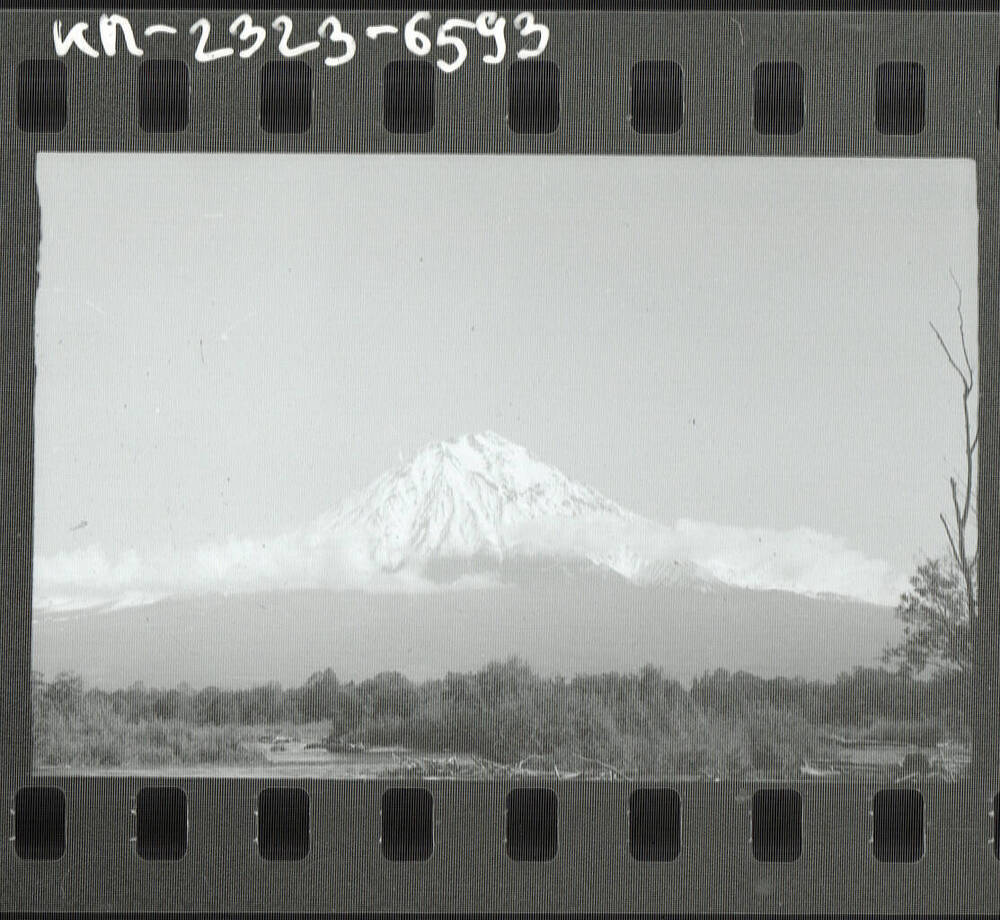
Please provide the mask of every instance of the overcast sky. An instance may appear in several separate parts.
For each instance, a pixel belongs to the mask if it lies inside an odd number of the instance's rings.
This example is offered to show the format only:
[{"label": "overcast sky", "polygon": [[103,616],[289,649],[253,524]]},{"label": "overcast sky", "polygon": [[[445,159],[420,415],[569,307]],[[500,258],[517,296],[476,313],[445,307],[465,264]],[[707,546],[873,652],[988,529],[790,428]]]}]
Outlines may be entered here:
[{"label": "overcast sky", "polygon": [[971,346],[975,349],[977,234],[974,167],[971,161],[785,159],[44,153],[37,159],[42,222],[36,331],[35,555],[98,548],[104,555],[177,549],[299,527],[428,442],[491,428],[634,511],[667,523],[683,518],[739,527],[812,528],[906,574],[919,554],[944,549],[938,511],[948,506],[947,476],[961,463],[960,392],[928,323],[957,343],[955,276],[963,293]]}]

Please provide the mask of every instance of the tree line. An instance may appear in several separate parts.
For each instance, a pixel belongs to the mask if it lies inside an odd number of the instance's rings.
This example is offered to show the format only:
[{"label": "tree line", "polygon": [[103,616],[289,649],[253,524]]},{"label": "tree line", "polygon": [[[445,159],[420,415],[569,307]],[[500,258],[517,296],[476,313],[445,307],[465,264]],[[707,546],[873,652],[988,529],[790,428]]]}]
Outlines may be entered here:
[{"label": "tree line", "polygon": [[567,678],[538,676],[525,662],[511,658],[474,671],[418,682],[391,671],[359,682],[341,682],[332,670],[318,671],[300,686],[285,688],[274,682],[246,689],[149,688],[140,683],[114,692],[84,687],[78,675],[62,674],[49,682],[36,673],[33,699],[37,735],[56,745],[58,732],[73,732],[100,713],[103,726],[116,719],[124,726],[149,724],[255,728],[324,723],[327,746],[333,750],[353,744],[403,746],[416,750],[473,754],[507,764],[531,755],[589,757],[630,771],[696,772],[711,766],[723,772],[777,765],[790,771],[821,749],[818,726],[888,730],[885,740],[931,742],[964,735],[961,673],[946,671],[926,680],[880,668],[858,668],[829,682],[778,677],[770,679],[720,669],[704,674],[688,689],[651,665],[632,673],[608,673]]}]

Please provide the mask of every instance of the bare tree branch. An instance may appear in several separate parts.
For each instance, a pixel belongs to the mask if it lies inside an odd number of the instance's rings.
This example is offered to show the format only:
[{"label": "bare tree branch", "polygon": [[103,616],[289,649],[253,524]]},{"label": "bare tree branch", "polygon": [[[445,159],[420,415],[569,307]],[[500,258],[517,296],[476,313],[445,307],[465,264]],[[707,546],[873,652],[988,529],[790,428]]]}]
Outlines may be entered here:
[{"label": "bare tree branch", "polygon": [[948,361],[962,382],[962,401],[965,441],[965,470],[964,493],[960,500],[958,483],[955,477],[950,477],[950,482],[955,528],[954,535],[942,513],[941,519],[944,524],[953,556],[958,565],[965,583],[968,615],[971,623],[977,615],[975,592],[977,551],[969,555],[968,534],[969,513],[975,514],[973,492],[974,464],[979,438],[979,427],[977,423],[974,433],[969,404],[974,388],[974,372],[967,345],[962,306],[962,290],[950,266],[949,273],[958,295],[956,310],[958,315],[959,337],[966,370],[960,367],[936,326],[929,323]]},{"label": "bare tree branch", "polygon": [[929,324],[937,338],[949,361],[964,383],[965,381],[965,376],[963,372],[952,357],[951,353],[933,322],[930,322]]},{"label": "bare tree branch", "polygon": [[958,295],[957,310],[959,322],[959,327],[960,337],[963,353],[968,371],[968,385],[971,390],[974,376],[973,370],[967,349],[964,325],[964,318],[962,308],[962,290],[950,266],[948,267],[949,274],[956,288]]},{"label": "bare tree branch", "polygon": [[[950,366],[962,384],[962,415],[964,431],[964,470],[948,476],[951,509],[938,515],[947,537],[951,558],[931,558],[922,563],[911,580],[912,590],[901,595],[897,613],[906,625],[902,642],[885,650],[882,660],[898,662],[903,669],[913,669],[918,673],[930,664],[938,668],[956,667],[963,673],[971,671],[971,636],[978,614],[976,593],[978,554],[977,526],[978,512],[974,487],[980,428],[974,417],[976,407],[973,401],[975,374],[965,333],[961,288],[953,272],[948,270],[957,292],[958,335],[962,353],[951,349],[933,321],[929,325]],[[962,357],[964,366],[955,357]]]},{"label": "bare tree branch", "polygon": [[955,542],[953,538],[947,520],[942,512],[939,516],[944,526],[952,552],[954,558],[957,564],[961,565],[961,562]]}]

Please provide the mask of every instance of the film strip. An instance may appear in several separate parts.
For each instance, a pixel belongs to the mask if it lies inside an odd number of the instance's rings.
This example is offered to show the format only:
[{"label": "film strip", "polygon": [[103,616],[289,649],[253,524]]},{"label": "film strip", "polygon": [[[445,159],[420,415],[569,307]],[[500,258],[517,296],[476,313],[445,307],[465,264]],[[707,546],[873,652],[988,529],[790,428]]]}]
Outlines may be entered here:
[{"label": "film strip", "polygon": [[612,12],[533,10],[236,11],[11,11],[0,14],[0,117],[3,123],[3,654],[0,665],[4,815],[0,903],[9,911],[981,912],[1000,904],[996,515],[998,186],[1000,17],[992,13]]}]

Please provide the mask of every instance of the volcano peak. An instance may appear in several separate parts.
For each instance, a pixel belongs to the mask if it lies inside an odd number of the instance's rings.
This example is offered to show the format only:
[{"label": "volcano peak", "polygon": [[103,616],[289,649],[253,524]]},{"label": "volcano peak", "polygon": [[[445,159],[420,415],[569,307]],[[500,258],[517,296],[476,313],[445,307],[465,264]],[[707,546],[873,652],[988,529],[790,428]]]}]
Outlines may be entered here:
[{"label": "volcano peak", "polygon": [[327,523],[331,528],[348,526],[366,533],[372,558],[382,568],[394,569],[410,560],[424,560],[431,557],[502,556],[510,548],[513,535],[532,522],[583,521],[609,517],[623,522],[636,517],[597,491],[567,478],[561,471],[533,457],[526,449],[490,429],[428,444],[405,462],[376,479],[370,486],[350,496]]}]

